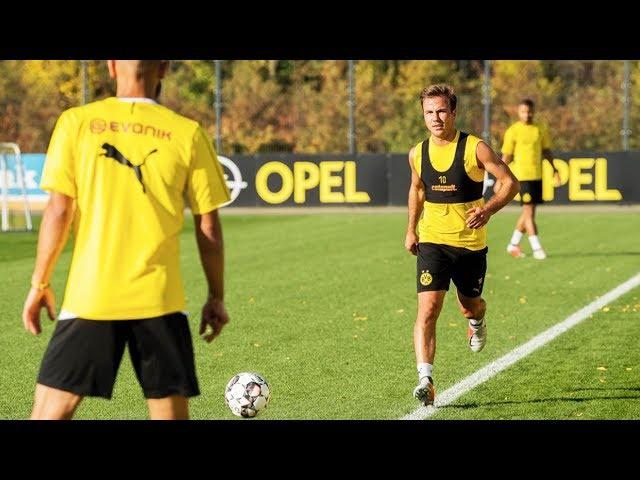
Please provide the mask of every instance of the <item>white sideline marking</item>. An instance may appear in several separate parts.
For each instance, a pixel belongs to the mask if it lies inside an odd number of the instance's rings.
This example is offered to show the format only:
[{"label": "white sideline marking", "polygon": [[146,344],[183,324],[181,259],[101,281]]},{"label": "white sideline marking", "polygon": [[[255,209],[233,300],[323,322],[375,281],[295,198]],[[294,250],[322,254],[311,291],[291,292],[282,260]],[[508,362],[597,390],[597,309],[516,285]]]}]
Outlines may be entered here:
[{"label": "white sideline marking", "polygon": [[421,406],[411,413],[401,418],[401,420],[416,420],[425,418],[434,414],[438,407],[450,404],[462,395],[488,380],[495,375],[510,366],[576,325],[609,303],[628,292],[640,284],[640,272],[627,281],[621,284],[583,308],[577,311],[562,321],[536,336],[527,342],[477,371],[436,396],[435,405],[427,407]]}]

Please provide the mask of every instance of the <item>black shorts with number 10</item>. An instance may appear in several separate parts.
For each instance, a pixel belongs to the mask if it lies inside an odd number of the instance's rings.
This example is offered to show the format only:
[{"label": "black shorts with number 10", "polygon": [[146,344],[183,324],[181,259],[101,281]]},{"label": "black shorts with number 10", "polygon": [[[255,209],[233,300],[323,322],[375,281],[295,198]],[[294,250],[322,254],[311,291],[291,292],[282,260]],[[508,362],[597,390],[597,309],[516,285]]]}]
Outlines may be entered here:
[{"label": "black shorts with number 10", "polygon": [[417,292],[445,290],[449,291],[449,284],[451,279],[460,293],[467,297],[477,297],[481,295],[487,266],[486,255],[489,247],[476,251],[448,245],[427,242],[418,244],[417,255]]}]

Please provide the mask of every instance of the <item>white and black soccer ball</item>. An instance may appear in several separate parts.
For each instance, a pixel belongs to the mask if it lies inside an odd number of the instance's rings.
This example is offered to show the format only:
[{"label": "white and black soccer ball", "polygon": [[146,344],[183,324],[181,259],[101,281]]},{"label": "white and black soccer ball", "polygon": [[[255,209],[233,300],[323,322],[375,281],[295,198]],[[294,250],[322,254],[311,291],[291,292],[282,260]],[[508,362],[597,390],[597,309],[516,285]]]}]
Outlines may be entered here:
[{"label": "white and black soccer ball", "polygon": [[260,374],[253,372],[242,372],[231,378],[225,389],[225,402],[228,406],[234,415],[247,418],[254,417],[261,411],[267,407],[271,395],[270,388],[267,382]]}]

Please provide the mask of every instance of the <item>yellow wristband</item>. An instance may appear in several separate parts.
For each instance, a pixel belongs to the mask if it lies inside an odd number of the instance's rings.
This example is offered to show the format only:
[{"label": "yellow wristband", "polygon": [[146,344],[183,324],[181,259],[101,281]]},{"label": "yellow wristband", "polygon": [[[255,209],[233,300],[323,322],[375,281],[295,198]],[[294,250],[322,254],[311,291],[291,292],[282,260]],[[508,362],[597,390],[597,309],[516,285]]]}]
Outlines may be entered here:
[{"label": "yellow wristband", "polygon": [[36,283],[32,282],[31,284],[32,288],[42,291],[50,287],[50,283]]}]

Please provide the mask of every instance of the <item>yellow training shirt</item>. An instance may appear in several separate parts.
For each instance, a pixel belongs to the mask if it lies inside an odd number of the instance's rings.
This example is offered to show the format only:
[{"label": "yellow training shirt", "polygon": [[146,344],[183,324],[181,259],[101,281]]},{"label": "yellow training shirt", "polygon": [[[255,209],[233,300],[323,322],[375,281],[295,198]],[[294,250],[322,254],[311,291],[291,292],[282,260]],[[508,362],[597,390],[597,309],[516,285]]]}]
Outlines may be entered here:
[{"label": "yellow training shirt", "polygon": [[97,320],[143,319],[185,310],[185,300],[179,261],[179,236],[183,226],[183,211],[187,200],[194,214],[209,213],[230,199],[215,149],[199,124],[148,99],[120,99],[113,97],[65,111],[58,120],[48,149],[41,184],[42,189],[61,193],[76,199],[76,215],[74,221],[74,249],[62,309],[65,315]]},{"label": "yellow training shirt", "polygon": [[502,149],[502,153],[513,155],[513,161],[508,164],[518,181],[542,180],[542,150],[551,148],[551,142],[548,130],[544,125],[536,123],[529,124],[519,121],[509,127],[505,133]]}]

